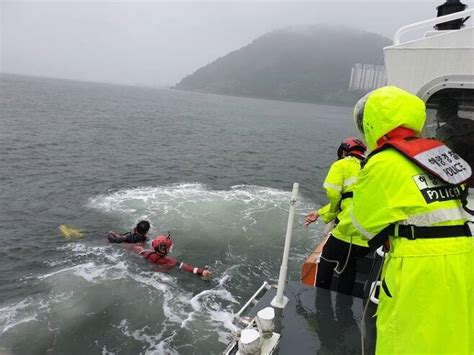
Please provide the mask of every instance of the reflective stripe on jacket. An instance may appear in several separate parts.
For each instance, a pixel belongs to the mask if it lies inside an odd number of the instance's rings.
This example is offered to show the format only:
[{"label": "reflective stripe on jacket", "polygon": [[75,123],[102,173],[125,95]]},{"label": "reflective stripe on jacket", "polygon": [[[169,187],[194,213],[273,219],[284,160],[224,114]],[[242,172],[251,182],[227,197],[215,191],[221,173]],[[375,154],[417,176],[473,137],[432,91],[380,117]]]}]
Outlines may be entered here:
[{"label": "reflective stripe on jacket", "polygon": [[357,157],[349,156],[333,163],[330,168],[323,184],[326,191],[329,203],[318,211],[321,219],[327,223],[331,221],[337,217],[339,221],[332,233],[334,237],[343,241],[361,246],[367,247],[367,241],[352,225],[350,220],[349,209],[352,198],[342,198],[342,194],[347,194],[353,191],[361,166],[361,162]]},{"label": "reflective stripe on jacket", "polygon": [[324,181],[323,186],[326,191],[329,203],[318,211],[321,219],[326,223],[330,222],[337,217],[341,210],[348,207],[348,200],[341,200],[342,194],[353,190],[360,168],[360,160],[355,157],[350,156],[337,161],[332,164]]},{"label": "reflective stripe on jacket", "polygon": [[[389,225],[395,223],[422,226],[436,226],[463,225],[467,219],[456,191],[453,190],[453,185],[449,185],[427,173],[391,147],[377,154],[370,159],[360,173],[354,193],[351,217],[354,226],[368,239],[372,238]],[[409,240],[405,238],[393,238],[392,243],[400,246],[390,251],[398,256],[435,255],[442,255],[466,251],[472,249],[472,238],[452,238]]]},{"label": "reflective stripe on jacket", "polygon": [[[471,337],[474,332],[474,237],[422,238],[413,240],[390,235],[390,250],[387,255],[382,273],[383,287],[380,292],[377,314],[377,354],[428,354],[441,353],[474,354],[474,344]],[[355,189],[351,214],[354,225],[369,239],[391,224],[425,226],[462,226],[467,219],[458,197],[449,189],[453,186],[434,178],[391,147],[371,157],[360,173]]]}]

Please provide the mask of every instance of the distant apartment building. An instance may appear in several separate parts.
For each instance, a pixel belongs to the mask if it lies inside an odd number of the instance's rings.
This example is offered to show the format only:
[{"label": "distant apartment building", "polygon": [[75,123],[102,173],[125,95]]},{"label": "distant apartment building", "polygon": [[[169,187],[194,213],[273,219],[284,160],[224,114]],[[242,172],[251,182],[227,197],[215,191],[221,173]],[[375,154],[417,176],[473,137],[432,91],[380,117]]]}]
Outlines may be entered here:
[{"label": "distant apartment building", "polygon": [[349,86],[349,90],[359,90],[368,91],[386,85],[387,78],[386,75],[385,68],[383,65],[363,64],[357,63],[352,67]]}]

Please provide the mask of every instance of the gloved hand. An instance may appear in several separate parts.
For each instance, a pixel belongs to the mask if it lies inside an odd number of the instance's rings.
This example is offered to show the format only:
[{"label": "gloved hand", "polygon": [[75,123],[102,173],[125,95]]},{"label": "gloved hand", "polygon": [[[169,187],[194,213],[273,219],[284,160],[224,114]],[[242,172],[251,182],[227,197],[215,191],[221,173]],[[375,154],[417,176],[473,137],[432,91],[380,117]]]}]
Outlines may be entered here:
[{"label": "gloved hand", "polygon": [[204,280],[210,280],[212,278],[213,274],[211,271],[205,269],[202,274],[201,277]]}]

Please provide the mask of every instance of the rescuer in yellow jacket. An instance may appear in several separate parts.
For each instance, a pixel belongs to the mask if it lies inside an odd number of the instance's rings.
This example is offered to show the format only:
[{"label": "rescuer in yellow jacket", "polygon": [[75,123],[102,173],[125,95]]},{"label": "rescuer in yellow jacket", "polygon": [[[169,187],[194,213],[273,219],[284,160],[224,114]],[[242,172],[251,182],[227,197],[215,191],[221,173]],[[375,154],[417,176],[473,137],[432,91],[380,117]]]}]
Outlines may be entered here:
[{"label": "rescuer in yellow jacket", "polygon": [[474,241],[467,216],[462,206],[462,183],[468,179],[472,172],[468,164],[454,152],[437,140],[418,138],[426,119],[424,102],[417,97],[399,88],[388,86],[373,91],[360,100],[354,109],[354,117],[358,128],[364,136],[368,147],[372,151],[360,173],[353,194],[353,203],[350,212],[353,224],[369,241],[369,245],[375,248],[383,244],[389,245],[382,272],[382,282],[377,313],[377,354],[416,354],[441,353],[474,354]]},{"label": "rescuer in yellow jacket", "polygon": [[334,270],[339,274],[338,291],[347,294],[352,294],[356,273],[356,262],[370,251],[367,244],[367,240],[356,230],[350,225],[349,208],[352,197],[352,191],[356,181],[366,149],[364,143],[356,138],[346,138],[341,144],[337,152],[338,160],[331,165],[323,185],[326,191],[329,203],[322,208],[307,215],[305,222],[306,226],[314,222],[320,217],[326,223],[336,220],[336,225],[324,246],[318,267],[316,281],[316,286],[331,289]]}]

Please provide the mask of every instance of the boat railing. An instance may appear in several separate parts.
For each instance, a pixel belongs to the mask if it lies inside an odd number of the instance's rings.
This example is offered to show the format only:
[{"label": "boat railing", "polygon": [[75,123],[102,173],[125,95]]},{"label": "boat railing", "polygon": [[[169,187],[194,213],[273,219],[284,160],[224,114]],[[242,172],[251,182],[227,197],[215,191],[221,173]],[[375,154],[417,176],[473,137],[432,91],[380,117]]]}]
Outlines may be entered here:
[{"label": "boat railing", "polygon": [[239,317],[245,312],[250,305],[254,305],[258,302],[258,298],[260,294],[264,291],[266,292],[271,286],[270,285],[267,281],[264,281],[260,288],[255,292],[247,302],[247,303],[243,305],[241,309],[236,313],[236,316]]},{"label": "boat railing", "polygon": [[277,291],[276,295],[271,302],[271,306],[279,308],[284,308],[288,302],[288,298],[284,295],[284,291],[287,275],[289,252],[291,242],[292,234],[295,212],[295,208],[299,187],[299,183],[293,183],[292,196],[290,201],[289,214],[286,233],[285,240],[284,250],[280,270]]},{"label": "boat railing", "polygon": [[[290,203],[284,250],[282,260],[276,294],[270,304],[276,308],[284,308],[288,302],[288,298],[284,295],[284,291],[287,273],[290,246],[291,242],[295,213],[295,208],[299,187],[299,183],[294,183]],[[255,306],[261,297],[272,287],[266,280],[255,293],[250,298],[235,315],[240,318],[240,322],[246,326],[244,330],[235,334],[233,339],[224,352],[225,355],[234,354],[236,349],[240,347],[239,340],[244,332],[248,330],[251,331],[256,329],[260,332],[266,329],[261,330],[258,322],[259,314],[253,317],[241,317],[250,306]],[[280,335],[270,330],[271,338],[265,337],[261,339],[259,354],[272,354],[278,343]]]},{"label": "boat railing", "polygon": [[[422,21],[401,27],[394,35],[394,45],[397,45],[401,43],[401,37],[406,34],[413,31],[420,30],[427,27],[432,26],[449,21],[464,18],[466,18],[470,16],[474,16],[474,9],[468,9],[463,11],[450,14]],[[472,27],[472,24],[468,27]]]}]

